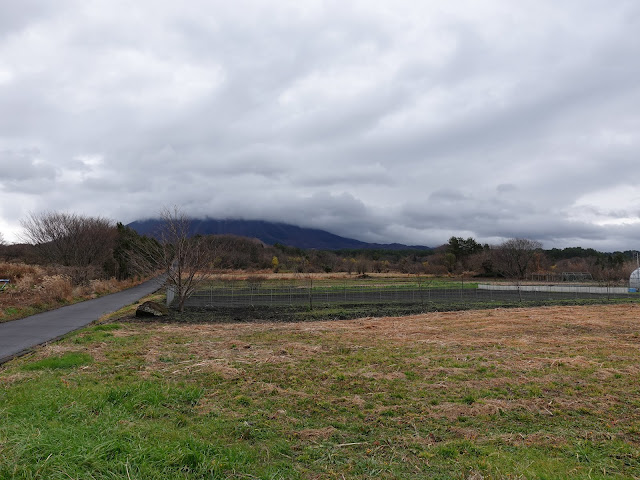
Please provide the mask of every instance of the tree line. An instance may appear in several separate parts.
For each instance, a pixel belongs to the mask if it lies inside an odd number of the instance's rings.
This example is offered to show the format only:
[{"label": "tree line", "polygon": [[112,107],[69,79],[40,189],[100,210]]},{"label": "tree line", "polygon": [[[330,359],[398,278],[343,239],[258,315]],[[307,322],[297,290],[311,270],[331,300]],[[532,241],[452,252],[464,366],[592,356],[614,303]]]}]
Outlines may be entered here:
[{"label": "tree line", "polygon": [[36,263],[53,264],[66,268],[74,283],[80,284],[95,278],[113,277],[121,279],[147,275],[154,271],[166,271],[172,276],[179,294],[192,289],[195,278],[183,268],[191,264],[208,271],[247,270],[306,273],[323,272],[343,272],[363,275],[373,272],[395,272],[415,274],[484,276],[523,279],[532,273],[587,272],[595,279],[609,281],[627,278],[633,266],[633,252],[604,253],[578,247],[544,250],[539,242],[530,239],[514,238],[497,245],[480,244],[473,238],[451,237],[446,244],[430,250],[306,250],[279,244],[268,246],[256,239],[227,235],[189,236],[190,219],[175,207],[161,211],[163,227],[153,236],[142,236],[129,227],[106,218],[53,211],[31,214],[22,221],[24,244],[6,245],[0,234],[0,258]]}]

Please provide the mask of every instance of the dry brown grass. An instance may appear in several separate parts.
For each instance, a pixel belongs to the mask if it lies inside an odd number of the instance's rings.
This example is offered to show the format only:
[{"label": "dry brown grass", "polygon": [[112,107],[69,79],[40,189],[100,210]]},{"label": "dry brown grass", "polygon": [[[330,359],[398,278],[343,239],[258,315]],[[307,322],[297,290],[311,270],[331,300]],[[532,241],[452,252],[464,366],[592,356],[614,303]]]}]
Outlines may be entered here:
[{"label": "dry brown grass", "polygon": [[[95,379],[95,385],[125,384],[194,386],[202,390],[189,421],[201,426],[221,421],[221,434],[230,445],[245,442],[262,450],[271,441],[285,439],[290,448],[286,458],[294,458],[302,471],[316,464],[319,478],[342,478],[332,474],[334,467],[347,478],[370,478],[370,463],[393,470],[378,478],[446,478],[433,473],[453,468],[458,473],[450,478],[591,478],[591,472],[601,472],[599,478],[629,478],[640,461],[640,416],[637,397],[640,378],[640,305],[620,305],[552,307],[433,313],[405,317],[363,318],[355,320],[282,323],[167,324],[124,322],[105,332],[94,326],[61,342],[40,348],[34,359],[81,351],[90,354],[96,362],[82,367],[82,374]],[[21,377],[10,377],[8,382],[20,383]],[[358,467],[359,475],[348,477]]]},{"label": "dry brown grass", "polygon": [[16,280],[21,279],[26,276],[35,277],[43,275],[45,271],[42,267],[20,263],[0,262],[0,277],[3,278],[8,279],[12,282],[16,282]]},{"label": "dry brown grass", "polygon": [[[236,271],[224,271],[215,275],[215,279],[224,280],[242,281],[252,277],[259,277],[265,280],[298,280],[311,278],[315,280],[352,279],[357,277],[356,273],[350,274],[346,272],[324,273],[317,272],[315,273],[305,273],[283,272],[275,273],[270,270],[260,270],[249,272],[242,270]],[[404,278],[411,279],[417,276],[414,274],[395,272],[384,272],[380,273],[374,272],[366,272],[368,277],[384,279],[387,278],[393,279]],[[421,276],[424,277],[437,276],[427,274]],[[442,277],[446,277],[449,275],[436,275]]]},{"label": "dry brown grass", "polygon": [[61,305],[119,291],[133,286],[140,281],[131,280],[119,281],[115,279],[91,280],[86,285],[74,286],[72,280],[69,269],[64,267],[29,265],[20,263],[0,262],[0,278],[6,278],[10,280],[9,284],[0,294],[0,322],[23,317],[37,312],[55,308]]},{"label": "dry brown grass", "polygon": [[[149,335],[145,348],[146,370],[167,369],[158,359],[167,353],[167,342],[176,342],[185,356],[193,357],[178,366],[177,371],[241,363],[294,363],[318,355],[330,353],[334,345],[339,343],[352,351],[375,348],[383,344],[386,348],[402,350],[428,348],[429,354],[416,356],[413,361],[430,369],[428,374],[435,377],[456,375],[466,370],[465,363],[478,361],[471,352],[476,352],[488,364],[497,362],[523,381],[528,381],[527,374],[535,371],[548,370],[560,365],[566,368],[595,368],[597,377],[606,378],[619,373],[639,374],[640,368],[630,364],[620,368],[601,362],[603,356],[610,360],[636,358],[640,344],[640,306],[634,305],[576,306],[432,313],[405,317],[367,318],[354,320],[289,323],[255,323],[182,325],[178,324],[131,324],[114,334],[121,336],[130,335],[143,330]],[[373,370],[369,368],[357,374],[367,378],[392,380],[404,376],[401,370]],[[458,366],[439,366],[433,356],[433,351],[442,353],[461,352],[451,358]],[[487,385],[495,386],[501,379],[481,379],[470,381],[471,386]]]},{"label": "dry brown grass", "polygon": [[[486,347],[492,345],[510,346],[522,353],[541,353],[540,362],[551,363],[557,360],[543,355],[551,351],[566,354],[582,350],[615,348],[618,352],[637,347],[640,337],[640,306],[633,304],[618,305],[541,307],[451,312],[439,312],[403,317],[362,318],[354,320],[287,323],[275,322],[224,324],[202,324],[192,325],[172,324],[144,325],[130,324],[128,328],[145,328],[163,337],[167,335],[179,336],[186,335],[191,339],[190,346],[196,349],[197,353],[208,353],[207,344],[217,354],[234,346],[233,351],[255,352],[256,345],[239,339],[262,332],[282,333],[282,347],[297,345],[285,340],[288,333],[304,333],[312,335],[334,334],[355,344],[374,345],[383,340],[399,347],[421,343],[432,344],[450,348],[458,345]],[[584,361],[579,358],[556,355],[559,359],[572,363]],[[318,348],[310,348],[306,344],[304,349],[315,353]],[[567,345],[568,337],[573,341]]]}]

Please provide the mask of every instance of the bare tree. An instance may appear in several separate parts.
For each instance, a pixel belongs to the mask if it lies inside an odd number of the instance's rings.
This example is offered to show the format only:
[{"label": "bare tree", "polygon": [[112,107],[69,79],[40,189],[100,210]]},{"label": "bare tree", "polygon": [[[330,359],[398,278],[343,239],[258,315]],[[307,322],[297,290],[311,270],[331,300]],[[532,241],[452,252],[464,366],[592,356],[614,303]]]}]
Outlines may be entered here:
[{"label": "bare tree", "polygon": [[28,243],[35,245],[39,254],[44,261],[72,267],[78,267],[79,276],[77,280],[87,280],[89,270],[93,269],[101,271],[106,261],[111,258],[117,234],[114,223],[110,220],[102,217],[94,217],[62,212],[49,211],[40,213],[32,213],[25,219],[20,222],[23,228],[23,239]]},{"label": "bare tree", "polygon": [[6,245],[4,238],[2,233],[0,231],[0,246],[2,246]]},{"label": "bare tree", "polygon": [[158,234],[159,248],[155,256],[157,263],[163,266],[167,274],[167,282],[174,288],[180,312],[184,311],[185,301],[205,282],[211,278],[211,266],[215,256],[210,244],[205,237],[191,235],[191,221],[177,206],[170,208],[164,208],[161,212],[162,225]]},{"label": "bare tree", "polygon": [[505,242],[498,247],[496,251],[496,258],[498,262],[499,268],[507,277],[524,279],[533,262],[537,251],[542,248],[542,244],[537,241],[521,238],[513,238]]},{"label": "bare tree", "polygon": [[369,261],[365,258],[361,257],[357,259],[356,264],[356,270],[359,275],[364,276],[366,275],[367,271],[371,271],[371,265]]},{"label": "bare tree", "polygon": [[596,260],[592,275],[597,280],[604,283],[608,286],[622,282],[626,283],[635,267],[634,262],[625,261],[625,256],[620,252],[614,252],[616,253],[606,255]]}]

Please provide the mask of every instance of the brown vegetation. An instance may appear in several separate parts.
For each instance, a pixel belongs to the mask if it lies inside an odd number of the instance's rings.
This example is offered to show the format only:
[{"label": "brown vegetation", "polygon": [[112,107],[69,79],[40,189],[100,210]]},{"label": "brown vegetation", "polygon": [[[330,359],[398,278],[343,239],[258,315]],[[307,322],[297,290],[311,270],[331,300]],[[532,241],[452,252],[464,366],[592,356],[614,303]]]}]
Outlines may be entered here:
[{"label": "brown vegetation", "polygon": [[[184,325],[150,324],[131,324],[128,329],[150,328],[150,343],[157,345],[160,353],[163,338],[189,338],[188,352],[194,355],[193,363],[208,359],[253,361],[289,361],[293,358],[306,358],[331,349],[331,339],[339,337],[353,349],[366,349],[384,343],[397,348],[410,348],[414,345],[427,344],[446,350],[498,347],[491,355],[506,360],[511,370],[522,373],[560,362],[571,365],[585,362],[603,368],[599,363],[584,359],[599,351],[606,356],[614,350],[619,357],[634,353],[640,343],[640,333],[637,329],[640,304],[523,308],[431,313],[402,317],[364,318],[355,320],[287,323],[252,323]],[[289,339],[304,336],[308,341],[303,344]],[[447,371],[454,374],[457,369],[451,368]],[[272,342],[276,338],[281,338],[281,342]]]},{"label": "brown vegetation", "polygon": [[96,279],[90,280],[80,285],[74,285],[71,274],[73,270],[68,267],[31,265],[20,263],[0,262],[0,278],[11,280],[9,284],[0,293],[0,322],[14,319],[42,311],[58,307],[62,305],[118,291],[133,286],[142,280],[136,280]]},{"label": "brown vegetation", "polygon": [[[95,360],[75,370],[62,370],[58,389],[95,388],[92,399],[77,399],[80,406],[69,421],[76,423],[78,416],[91,425],[100,420],[113,423],[112,409],[107,416],[90,408],[110,394],[127,402],[133,394],[131,414],[121,420],[136,430],[158,424],[159,440],[170,427],[171,438],[186,430],[190,446],[194,437],[208,450],[212,438],[232,447],[267,453],[255,462],[290,466],[303,478],[635,478],[639,466],[640,416],[637,405],[640,352],[639,306],[630,304],[582,307],[555,307],[423,314],[408,317],[362,318],[350,321],[187,325],[130,322],[92,327],[53,345],[44,346],[25,362],[32,364],[48,358],[81,353]],[[153,405],[149,399],[172,389],[198,392],[192,403],[177,408],[168,402],[168,395]],[[33,371],[12,372],[1,381],[19,386]],[[240,468],[232,464],[220,476],[230,476]],[[46,373],[44,388],[52,389],[51,373]],[[251,477],[256,471],[254,463],[245,469]],[[38,379],[29,377],[31,389]],[[75,396],[66,401],[76,406]]]},{"label": "brown vegetation", "polygon": [[112,221],[101,217],[91,217],[61,212],[45,212],[38,214],[33,213],[22,221],[24,236],[29,243],[36,246],[36,250],[42,260],[47,264],[56,264],[74,268],[72,276],[74,283],[78,284],[87,281],[103,270],[106,263],[111,260],[117,237],[117,231]]}]

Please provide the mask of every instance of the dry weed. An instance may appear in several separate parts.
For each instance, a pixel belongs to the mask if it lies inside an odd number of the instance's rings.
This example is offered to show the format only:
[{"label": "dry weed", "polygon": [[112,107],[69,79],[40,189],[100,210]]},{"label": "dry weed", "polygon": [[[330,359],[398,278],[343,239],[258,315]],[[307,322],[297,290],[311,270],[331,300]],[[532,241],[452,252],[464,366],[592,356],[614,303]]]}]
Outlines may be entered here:
[{"label": "dry weed", "polygon": [[134,286],[142,280],[130,280],[118,281],[113,278],[106,280],[93,280],[74,286],[74,279],[79,273],[69,267],[55,266],[44,267],[17,263],[0,262],[0,278],[9,278],[10,284],[0,294],[0,321],[12,320],[40,311],[58,307],[62,304],[80,300],[94,298],[100,295],[112,293]]},{"label": "dry weed", "polygon": [[41,267],[34,265],[29,265],[22,263],[0,262],[0,278],[7,279],[14,283],[19,279],[21,279],[26,276],[33,278],[44,275],[44,271]]},{"label": "dry weed", "polygon": [[120,283],[115,278],[111,278],[107,280],[103,279],[97,279],[89,281],[91,292],[100,295],[111,293],[118,290],[120,287]]},{"label": "dry weed", "polygon": [[328,427],[315,429],[306,429],[295,432],[295,435],[300,438],[313,441],[325,440],[332,436],[336,431],[335,427],[329,426]]},{"label": "dry weed", "polygon": [[68,276],[61,275],[45,276],[37,288],[39,296],[38,301],[42,303],[63,302],[72,300],[72,292],[73,290],[71,280]]}]

